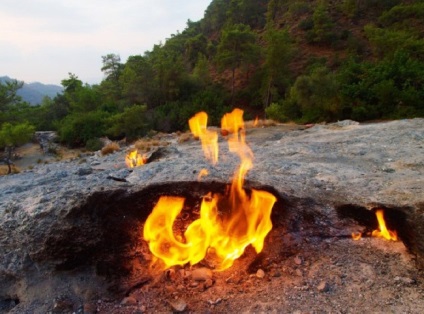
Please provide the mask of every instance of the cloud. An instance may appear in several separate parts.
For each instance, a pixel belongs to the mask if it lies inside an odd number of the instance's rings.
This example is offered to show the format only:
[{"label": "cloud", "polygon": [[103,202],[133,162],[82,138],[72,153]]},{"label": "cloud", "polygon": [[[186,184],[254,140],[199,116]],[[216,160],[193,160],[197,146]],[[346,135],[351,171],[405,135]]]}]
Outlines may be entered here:
[{"label": "cloud", "polygon": [[187,0],[183,1],[167,0],[53,0],[0,0],[0,45],[8,49],[0,49],[0,69],[5,72],[0,75],[7,75],[27,81],[39,81],[57,84],[71,72],[79,76],[82,80],[98,81],[102,78],[101,67],[101,56],[110,53],[119,53],[124,62],[129,55],[143,54],[147,50],[151,50],[153,46],[185,28],[187,19],[196,21],[202,18],[204,11],[212,0]]}]

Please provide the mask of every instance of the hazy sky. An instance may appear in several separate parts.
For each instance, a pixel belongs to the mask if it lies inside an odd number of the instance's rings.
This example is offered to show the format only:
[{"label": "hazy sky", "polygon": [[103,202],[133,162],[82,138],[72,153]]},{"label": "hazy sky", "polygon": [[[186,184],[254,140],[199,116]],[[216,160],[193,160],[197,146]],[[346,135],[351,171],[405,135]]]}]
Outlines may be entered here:
[{"label": "hazy sky", "polygon": [[131,55],[143,54],[147,50],[151,50],[154,44],[158,44],[177,32],[185,29],[187,20],[197,21],[203,18],[204,12],[212,0],[0,0],[0,76],[6,75],[29,83],[34,81],[60,85],[61,80],[67,78],[69,72],[76,74],[82,81],[90,84],[100,82],[103,77],[101,56],[111,53],[119,54],[123,63]]}]

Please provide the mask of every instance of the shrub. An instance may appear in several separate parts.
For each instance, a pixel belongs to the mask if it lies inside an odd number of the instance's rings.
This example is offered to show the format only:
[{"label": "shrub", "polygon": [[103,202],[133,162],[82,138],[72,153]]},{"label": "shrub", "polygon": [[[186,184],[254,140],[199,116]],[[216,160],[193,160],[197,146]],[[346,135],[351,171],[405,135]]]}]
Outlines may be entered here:
[{"label": "shrub", "polygon": [[87,141],[85,147],[87,150],[92,151],[97,151],[101,149],[102,149],[103,144],[102,141],[98,138],[93,138],[88,140]]},{"label": "shrub", "polygon": [[[108,116],[108,113],[101,111],[94,111],[83,114],[77,113],[69,115],[63,120],[60,126],[59,131],[60,140],[71,146],[82,146],[86,144],[88,140],[99,137],[103,136],[105,133],[106,124],[106,120]],[[101,145],[97,150],[101,149]]]},{"label": "shrub", "polygon": [[123,109],[125,110],[121,113],[116,114],[109,119],[108,122],[110,126],[108,130],[108,134],[114,137],[122,136],[123,135],[130,141],[135,139],[146,134],[148,130],[148,125],[146,117],[147,105],[134,105]]},{"label": "shrub", "polygon": [[107,144],[101,149],[101,151],[102,155],[106,155],[111,154],[115,152],[120,150],[120,147],[118,143],[116,142],[112,142]]}]

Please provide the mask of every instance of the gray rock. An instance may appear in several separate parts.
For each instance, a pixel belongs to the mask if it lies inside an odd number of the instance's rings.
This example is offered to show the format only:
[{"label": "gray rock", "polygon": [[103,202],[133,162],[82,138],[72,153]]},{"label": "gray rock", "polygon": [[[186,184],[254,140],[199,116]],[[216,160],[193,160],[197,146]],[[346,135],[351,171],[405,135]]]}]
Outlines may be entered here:
[{"label": "gray rock", "polygon": [[80,168],[77,170],[77,174],[80,176],[83,176],[91,174],[93,171],[93,169],[89,167],[83,167],[85,168]]},{"label": "gray rock", "polygon": [[[34,171],[0,177],[0,283],[0,296],[15,295],[15,287],[20,286],[35,289],[41,280],[38,276],[51,277],[59,276],[57,269],[71,269],[83,262],[101,261],[102,255],[97,250],[110,247],[110,242],[137,227],[133,222],[137,218],[147,216],[160,193],[188,191],[192,193],[204,186],[228,183],[239,163],[239,157],[229,152],[227,142],[221,138],[219,142],[220,156],[217,165],[211,166],[205,159],[198,140],[171,144],[147,164],[136,168],[131,172],[115,170],[114,165],[122,163],[123,155],[116,153],[107,157],[107,163],[103,157],[95,157],[83,166],[78,161],[54,163],[37,167]],[[424,267],[424,148],[422,141],[424,132],[424,118],[363,125],[350,124],[346,127],[319,126],[297,131],[288,131],[282,126],[249,130],[248,142],[255,156],[253,168],[248,172],[246,185],[250,187],[261,186],[273,187],[275,193],[288,200],[311,200],[322,205],[311,208],[309,214],[331,221],[336,215],[335,210],[336,206],[352,204],[370,210],[380,204],[400,210],[405,216],[405,223],[413,236],[408,248],[417,258],[417,264]],[[210,173],[199,182],[197,177],[201,168],[207,168]],[[108,178],[110,174],[118,174],[128,182],[117,182]],[[95,169],[85,166],[96,160],[102,163]],[[84,273],[82,277],[95,281],[97,277],[91,273]],[[381,171],[383,167],[395,170],[391,172]],[[202,274],[202,278],[210,279],[208,274]]]}]

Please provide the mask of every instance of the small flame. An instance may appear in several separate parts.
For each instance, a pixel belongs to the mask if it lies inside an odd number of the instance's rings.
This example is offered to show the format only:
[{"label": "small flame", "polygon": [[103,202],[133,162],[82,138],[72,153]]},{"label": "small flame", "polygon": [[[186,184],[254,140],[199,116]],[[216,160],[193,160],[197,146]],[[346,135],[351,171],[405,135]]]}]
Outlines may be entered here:
[{"label": "small flame", "polygon": [[133,150],[135,151],[132,151],[126,155],[125,160],[127,167],[132,168],[140,166],[146,164],[147,160],[146,156],[143,155],[143,157],[137,150]]},{"label": "small flame", "polygon": [[380,209],[376,211],[376,214],[379,225],[379,229],[372,232],[372,236],[377,237],[382,237],[386,239],[387,240],[397,241],[398,239],[396,231],[391,231],[387,229],[386,224],[384,218],[384,214],[383,210]]},{"label": "small flame", "polygon": [[256,127],[258,126],[259,120],[258,116],[257,115],[254,121],[253,126]]},{"label": "small flame", "polygon": [[[231,267],[234,261],[241,256],[248,245],[252,245],[258,253],[262,251],[265,238],[272,228],[271,211],[276,200],[275,196],[267,192],[253,189],[249,195],[243,188],[245,174],[253,167],[253,155],[245,140],[244,123],[242,118],[243,110],[235,109],[232,113],[224,115],[221,128],[230,134],[228,140],[229,150],[240,157],[241,163],[234,175],[228,193],[224,195],[209,193],[204,197],[200,207],[200,218],[192,222],[181,237],[174,236],[174,224],[184,205],[185,198],[162,196],[146,221],[143,233],[152,253],[164,263],[166,268],[176,265],[195,264],[204,259],[208,252],[213,253],[219,260],[218,270],[223,270]],[[199,113],[189,121],[192,132],[201,138],[207,133],[205,113]],[[205,156],[209,156],[210,149],[205,150],[202,139]],[[200,123],[195,121],[203,120]]]},{"label": "small flame", "polygon": [[198,177],[198,181],[200,181],[203,177],[208,175],[209,174],[208,170],[203,168],[199,173]]},{"label": "small flame", "polygon": [[193,117],[189,121],[189,126],[192,133],[196,138],[200,138],[205,157],[209,160],[214,164],[216,164],[218,160],[218,136],[217,132],[207,130],[207,123],[208,117],[205,112],[199,112]]},{"label": "small flame", "polygon": [[[384,218],[384,212],[382,209],[378,209],[375,213],[378,221],[379,227],[377,230],[372,231],[371,236],[376,237],[384,238],[387,240],[397,241],[398,239],[396,231],[392,231],[387,229],[386,224]],[[361,239],[363,234],[360,232],[353,232],[351,235],[353,240],[357,240]],[[366,234],[369,236],[370,232]]]},{"label": "small flame", "polygon": [[362,233],[358,232],[352,232],[351,237],[352,235],[352,239],[356,241],[361,239],[362,237]]}]

